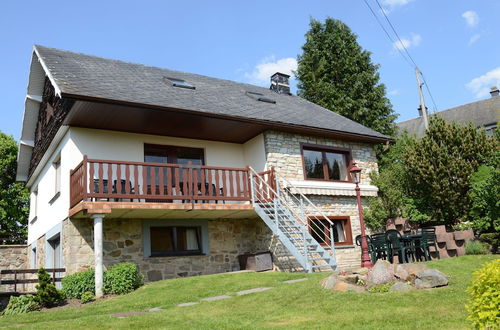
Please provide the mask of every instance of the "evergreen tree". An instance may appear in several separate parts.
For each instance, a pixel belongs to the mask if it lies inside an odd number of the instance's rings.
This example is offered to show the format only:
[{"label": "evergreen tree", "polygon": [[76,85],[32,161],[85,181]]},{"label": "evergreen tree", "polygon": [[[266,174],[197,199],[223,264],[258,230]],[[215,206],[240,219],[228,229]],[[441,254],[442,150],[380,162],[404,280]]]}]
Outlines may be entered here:
[{"label": "evergreen tree", "polygon": [[303,54],[298,56],[298,68],[295,74],[298,81],[298,92],[299,96],[362,124],[379,132],[389,135],[394,135],[395,131],[394,121],[396,118],[389,100],[385,96],[385,85],[379,82],[378,65],[371,63],[370,52],[363,50],[357,42],[357,37],[345,23],[332,18],[327,18],[324,24],[312,18],[310,25],[310,29],[306,34],[306,43],[302,46]]}]

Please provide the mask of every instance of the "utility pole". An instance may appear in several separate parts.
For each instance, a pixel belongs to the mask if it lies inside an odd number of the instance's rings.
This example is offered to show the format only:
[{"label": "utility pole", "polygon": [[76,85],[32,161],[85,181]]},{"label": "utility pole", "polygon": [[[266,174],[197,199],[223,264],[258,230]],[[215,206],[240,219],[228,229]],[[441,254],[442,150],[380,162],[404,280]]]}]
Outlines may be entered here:
[{"label": "utility pole", "polygon": [[429,127],[427,109],[425,105],[424,97],[422,89],[423,84],[420,81],[420,74],[421,74],[418,68],[419,67],[415,67],[416,78],[417,82],[420,99],[420,106],[422,113],[423,118],[425,127],[426,132],[427,131]]}]

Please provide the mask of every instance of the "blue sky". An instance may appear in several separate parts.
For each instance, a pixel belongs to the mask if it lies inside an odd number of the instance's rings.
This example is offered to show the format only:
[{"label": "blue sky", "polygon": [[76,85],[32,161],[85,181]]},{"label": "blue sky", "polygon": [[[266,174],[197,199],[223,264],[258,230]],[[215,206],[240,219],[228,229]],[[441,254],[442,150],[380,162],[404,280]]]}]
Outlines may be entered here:
[{"label": "blue sky", "polygon": [[[0,130],[19,138],[32,45],[36,44],[95,55],[267,86],[268,76],[278,70],[284,71],[293,69],[311,18],[323,20],[327,16],[341,19],[359,36],[358,41],[364,48],[372,52],[372,60],[380,65],[381,82],[386,84],[389,97],[401,121],[417,115],[418,97],[414,72],[392,45],[362,0],[292,1],[124,1],[0,1],[0,89],[3,95],[3,101],[0,107]],[[489,97],[488,88],[493,85],[500,85],[500,0],[379,0],[426,78],[439,110],[475,101]],[[426,95],[427,107],[434,109],[430,97]],[[375,0],[367,0],[373,7],[377,7]]]}]

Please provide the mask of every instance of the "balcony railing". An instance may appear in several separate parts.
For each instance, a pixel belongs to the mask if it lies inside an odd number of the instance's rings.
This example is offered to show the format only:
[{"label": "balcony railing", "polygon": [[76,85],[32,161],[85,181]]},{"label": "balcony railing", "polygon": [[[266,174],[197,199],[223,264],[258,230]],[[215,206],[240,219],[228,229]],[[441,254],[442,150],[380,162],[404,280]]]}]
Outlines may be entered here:
[{"label": "balcony railing", "polygon": [[239,168],[204,166],[188,164],[184,165],[178,164],[135,162],[89,159],[85,155],[83,160],[70,174],[70,207],[74,207],[81,201],[106,201],[117,202],[121,201],[136,202],[163,202],[167,203],[200,202],[250,201],[249,172],[248,168]]}]

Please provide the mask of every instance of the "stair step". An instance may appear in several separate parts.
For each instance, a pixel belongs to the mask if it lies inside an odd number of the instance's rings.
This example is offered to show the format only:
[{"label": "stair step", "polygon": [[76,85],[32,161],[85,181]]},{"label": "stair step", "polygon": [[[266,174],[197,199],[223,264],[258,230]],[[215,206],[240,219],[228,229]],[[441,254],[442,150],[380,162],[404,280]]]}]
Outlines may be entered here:
[{"label": "stair step", "polygon": [[328,261],[332,258],[310,258],[307,260],[312,261],[321,261],[330,262]]}]

